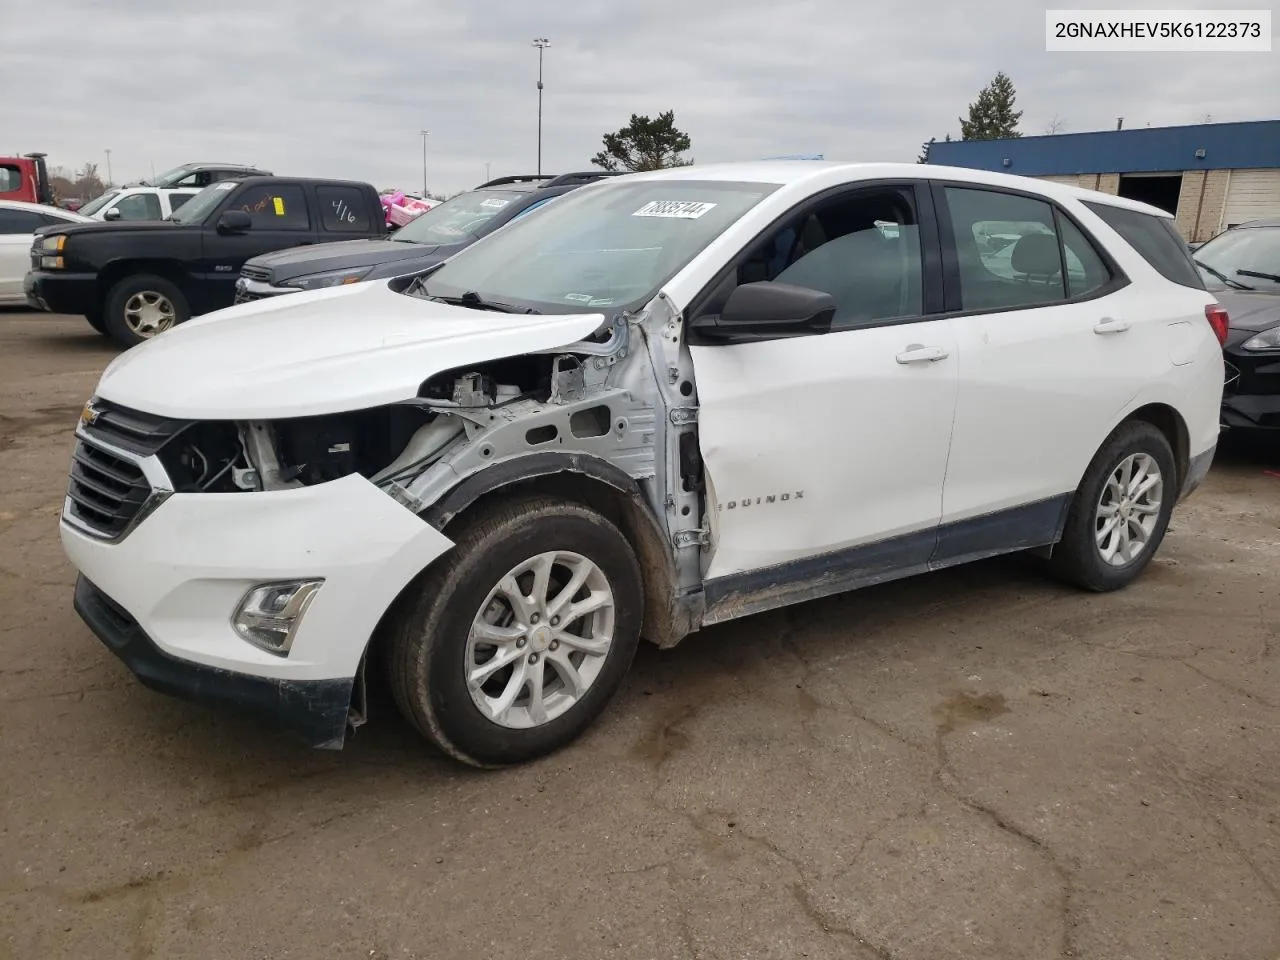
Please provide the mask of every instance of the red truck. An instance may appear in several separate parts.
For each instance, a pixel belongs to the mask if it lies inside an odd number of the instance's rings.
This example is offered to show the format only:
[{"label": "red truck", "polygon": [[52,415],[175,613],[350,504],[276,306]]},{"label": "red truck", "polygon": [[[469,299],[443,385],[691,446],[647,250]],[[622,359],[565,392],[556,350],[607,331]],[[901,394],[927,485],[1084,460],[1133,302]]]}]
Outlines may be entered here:
[{"label": "red truck", "polygon": [[0,157],[0,200],[8,200],[47,204],[55,203],[50,185],[45,160],[46,153],[31,153],[18,157]]}]

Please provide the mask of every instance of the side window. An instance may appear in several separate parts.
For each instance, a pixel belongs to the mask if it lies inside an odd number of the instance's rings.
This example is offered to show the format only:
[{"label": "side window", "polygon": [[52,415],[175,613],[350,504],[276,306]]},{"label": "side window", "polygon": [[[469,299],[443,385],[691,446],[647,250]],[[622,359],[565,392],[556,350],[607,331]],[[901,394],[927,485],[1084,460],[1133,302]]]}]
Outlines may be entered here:
[{"label": "side window", "polygon": [[1067,269],[1067,284],[1069,297],[1074,298],[1084,296],[1108,284],[1112,278],[1112,274],[1092,243],[1074,223],[1060,215],[1058,222]]},{"label": "side window", "polygon": [[150,193],[135,193],[115,201],[111,206],[119,210],[121,221],[137,221],[160,220],[163,216],[159,199],[157,195]]},{"label": "side window", "polygon": [[254,227],[259,229],[306,230],[311,228],[303,188],[293,185],[254,185],[246,188],[232,203],[230,209],[242,210],[250,214]]},{"label": "side window", "polygon": [[331,232],[366,233],[371,230],[370,211],[361,191],[353,187],[321,186],[317,188],[321,223],[324,229]]},{"label": "side window", "polygon": [[1085,205],[1113,229],[1165,278],[1177,284],[1201,290],[1205,289],[1204,282],[1192,259],[1186,244],[1171,220],[1108,204],[1086,201]]},{"label": "side window", "polygon": [[45,225],[43,216],[38,213],[20,210],[0,209],[0,235],[17,235],[32,234],[37,229]]},{"label": "side window", "polygon": [[980,189],[947,187],[945,193],[952,221],[958,264],[963,310],[997,310],[1051,303],[1068,299],[1052,206],[1046,201]]},{"label": "side window", "polygon": [[196,193],[170,193],[169,198],[170,206],[172,211],[176,211],[193,197],[196,196]]},{"label": "side window", "polygon": [[539,208],[557,198],[554,196],[545,198],[535,202],[513,216],[508,222],[513,222],[525,216],[531,212]]},{"label": "side window", "polygon": [[922,255],[914,193],[908,188],[886,188],[874,190],[859,190],[834,197],[791,219],[755,245],[737,271],[736,284],[765,281],[784,283],[814,289],[830,294],[838,304],[834,324],[838,328],[856,327],[890,319],[918,317],[923,314]]},{"label": "side window", "polygon": [[18,167],[11,165],[0,165],[0,193],[16,191],[22,188],[22,174]]}]

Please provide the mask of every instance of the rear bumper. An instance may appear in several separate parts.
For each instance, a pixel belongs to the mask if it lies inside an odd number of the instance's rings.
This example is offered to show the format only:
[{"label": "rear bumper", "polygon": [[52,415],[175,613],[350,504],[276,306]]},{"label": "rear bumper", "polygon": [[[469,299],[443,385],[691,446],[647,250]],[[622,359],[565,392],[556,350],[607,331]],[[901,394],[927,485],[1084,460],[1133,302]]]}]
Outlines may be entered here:
[{"label": "rear bumper", "polygon": [[74,597],[74,608],[96,636],[150,689],[187,700],[229,706],[265,720],[317,748],[339,749],[343,744],[354,679],[295,680],[257,676],[212,667],[173,657],[160,649],[132,616],[82,575],[77,580]]},{"label": "rear bumper", "polygon": [[88,315],[100,307],[96,274],[67,274],[42,271],[31,271],[26,274],[24,281],[24,295],[29,306],[50,312],[77,315]]}]

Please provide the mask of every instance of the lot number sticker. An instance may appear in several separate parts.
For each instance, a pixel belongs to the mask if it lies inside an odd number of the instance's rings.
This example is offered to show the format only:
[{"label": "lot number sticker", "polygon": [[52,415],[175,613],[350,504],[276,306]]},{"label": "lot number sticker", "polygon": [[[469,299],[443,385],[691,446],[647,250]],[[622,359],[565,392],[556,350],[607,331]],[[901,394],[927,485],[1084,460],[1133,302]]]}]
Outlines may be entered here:
[{"label": "lot number sticker", "polygon": [[272,198],[275,215],[279,217],[284,217],[286,213],[284,201],[282,197],[277,196]]},{"label": "lot number sticker", "polygon": [[499,198],[489,198],[482,201],[481,205],[483,208],[498,209],[505,207],[511,201]]},{"label": "lot number sticker", "polygon": [[715,207],[716,203],[689,201],[651,201],[633,213],[633,216],[685,219],[698,219]]}]

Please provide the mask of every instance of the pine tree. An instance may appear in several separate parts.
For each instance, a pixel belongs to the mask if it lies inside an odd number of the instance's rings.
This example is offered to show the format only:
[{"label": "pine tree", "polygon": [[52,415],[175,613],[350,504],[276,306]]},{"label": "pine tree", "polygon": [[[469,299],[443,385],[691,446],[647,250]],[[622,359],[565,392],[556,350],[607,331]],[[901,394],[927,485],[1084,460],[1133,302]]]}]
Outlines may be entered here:
[{"label": "pine tree", "polygon": [[1001,71],[994,78],[979,94],[977,100],[969,105],[969,118],[960,118],[962,140],[989,140],[1021,137],[1016,128],[1023,112],[1014,110],[1016,95],[1011,79]]}]

